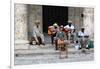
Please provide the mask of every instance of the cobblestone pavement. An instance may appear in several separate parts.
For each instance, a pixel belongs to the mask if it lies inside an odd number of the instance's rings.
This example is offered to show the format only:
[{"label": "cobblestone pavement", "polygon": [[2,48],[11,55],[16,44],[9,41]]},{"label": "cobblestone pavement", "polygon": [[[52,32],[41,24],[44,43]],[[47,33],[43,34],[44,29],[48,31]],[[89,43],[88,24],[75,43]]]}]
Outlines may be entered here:
[{"label": "cobblestone pavement", "polygon": [[[14,64],[17,65],[25,65],[36,64],[40,64],[55,63],[62,63],[73,62],[88,61],[93,61],[94,59],[94,50],[93,49],[87,50],[87,52],[85,55],[83,52],[82,54],[80,50],[76,50],[73,45],[69,46],[68,49],[68,58],[60,59],[59,56],[59,51],[56,51],[54,47],[54,45],[53,47],[50,43],[50,38],[46,37],[48,38],[45,38],[45,40],[47,44],[44,46],[29,45],[28,44],[28,49],[15,49],[15,54],[18,54],[17,58],[15,55],[14,62],[15,60]],[[21,45],[24,46],[26,45]]]}]

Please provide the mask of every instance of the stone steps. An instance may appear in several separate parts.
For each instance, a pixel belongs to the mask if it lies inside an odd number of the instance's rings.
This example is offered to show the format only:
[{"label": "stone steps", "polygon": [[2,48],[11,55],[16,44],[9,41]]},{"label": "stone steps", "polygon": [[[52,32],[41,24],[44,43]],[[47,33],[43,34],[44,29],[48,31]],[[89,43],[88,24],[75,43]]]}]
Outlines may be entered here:
[{"label": "stone steps", "polygon": [[24,65],[37,64],[42,64],[55,63],[62,63],[75,62],[89,61],[93,61],[94,59],[93,55],[95,54],[92,53],[90,54],[73,54],[75,55],[71,54],[68,54],[68,58],[60,59],[60,58],[59,54],[53,55],[44,55],[36,56],[30,55],[32,56],[28,55],[29,56],[25,55],[23,57],[23,55],[15,58],[15,63],[13,64],[20,65]]},{"label": "stone steps", "polygon": [[[59,54],[59,50],[55,51],[57,50],[51,49],[33,49],[23,50],[25,49],[21,50],[22,49],[18,50],[15,50],[15,54],[26,54],[39,55],[48,55],[49,54],[50,55]],[[78,53],[82,50],[77,50],[74,48],[68,48],[68,53],[71,54],[76,53]],[[91,49],[86,51],[90,52],[93,52],[95,50]]]},{"label": "stone steps", "polygon": [[[50,48],[55,47],[55,45],[47,44],[44,46],[42,45],[38,46],[40,45],[35,45],[23,44],[16,44],[14,48],[15,50],[18,49],[31,49],[42,48],[47,49],[45,48]],[[72,44],[67,46],[69,47],[67,48],[74,48],[74,45]]]},{"label": "stone steps", "polygon": [[94,59],[94,52],[93,54],[94,50],[93,49],[87,50],[87,54],[85,54],[81,53],[81,50],[77,50],[73,47],[68,47],[68,58],[60,59],[60,55],[59,50],[56,51],[54,47],[55,46],[50,45],[42,46],[35,46],[31,45],[31,47],[29,44],[28,49],[15,49],[14,54],[15,52],[15,60],[14,58],[15,62],[14,64],[19,65],[35,64],[39,64],[50,63],[58,63],[71,62],[86,61],[90,61]]}]

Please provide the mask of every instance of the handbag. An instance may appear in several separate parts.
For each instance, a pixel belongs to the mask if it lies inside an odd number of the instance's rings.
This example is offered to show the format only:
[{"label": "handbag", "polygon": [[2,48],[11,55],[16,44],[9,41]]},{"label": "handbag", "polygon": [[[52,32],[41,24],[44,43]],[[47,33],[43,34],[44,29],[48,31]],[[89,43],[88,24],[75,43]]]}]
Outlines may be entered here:
[{"label": "handbag", "polygon": [[58,39],[58,45],[63,45],[64,44],[64,40]]}]

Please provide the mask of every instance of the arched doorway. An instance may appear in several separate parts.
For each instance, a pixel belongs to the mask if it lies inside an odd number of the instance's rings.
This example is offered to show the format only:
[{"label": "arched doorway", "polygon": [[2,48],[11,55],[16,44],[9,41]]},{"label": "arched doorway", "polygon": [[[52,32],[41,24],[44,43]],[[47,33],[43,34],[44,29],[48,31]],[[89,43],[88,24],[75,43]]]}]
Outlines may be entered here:
[{"label": "arched doorway", "polygon": [[68,20],[68,7],[56,6],[51,6],[43,5],[43,10],[42,8],[43,12],[43,32],[47,33],[48,26],[53,25],[55,22],[59,24],[57,25],[64,25],[68,24],[66,23]]}]

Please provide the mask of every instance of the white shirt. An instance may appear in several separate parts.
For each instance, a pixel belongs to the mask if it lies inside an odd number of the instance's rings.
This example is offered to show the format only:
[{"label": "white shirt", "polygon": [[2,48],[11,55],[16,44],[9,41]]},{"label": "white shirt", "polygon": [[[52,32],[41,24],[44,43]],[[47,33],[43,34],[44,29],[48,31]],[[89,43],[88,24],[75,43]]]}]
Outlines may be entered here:
[{"label": "white shirt", "polygon": [[67,25],[63,28],[73,29],[72,30],[74,29],[74,26],[72,24],[71,26]]},{"label": "white shirt", "polygon": [[84,36],[88,35],[86,32],[82,33],[84,32],[80,31],[78,32],[78,36]]},{"label": "white shirt", "polygon": [[41,32],[40,33],[39,27],[38,29],[35,25],[33,28],[33,36],[40,36]]}]

